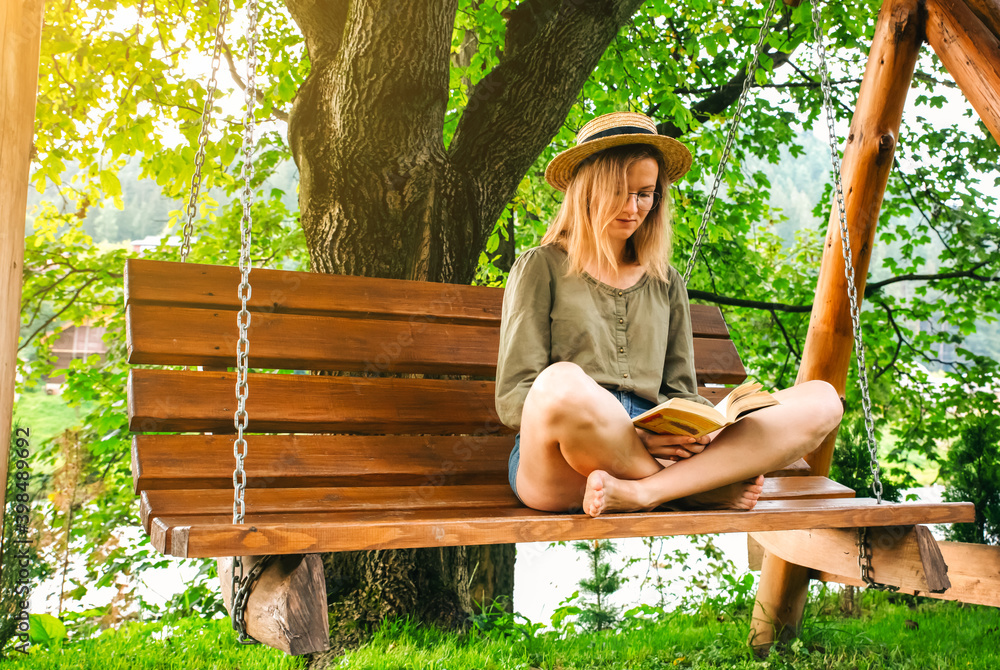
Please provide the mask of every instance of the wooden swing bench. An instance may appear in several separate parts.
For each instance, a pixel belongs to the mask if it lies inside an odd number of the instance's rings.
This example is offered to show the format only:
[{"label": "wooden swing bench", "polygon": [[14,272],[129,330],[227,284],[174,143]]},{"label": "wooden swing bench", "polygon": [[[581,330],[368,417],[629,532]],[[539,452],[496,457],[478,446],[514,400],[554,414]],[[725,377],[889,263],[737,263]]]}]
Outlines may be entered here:
[{"label": "wooden swing bench", "polygon": [[[507,460],[514,436],[497,418],[494,407],[494,381],[502,297],[502,289],[285,271],[253,270],[250,331],[249,417],[245,524],[232,524],[236,373],[225,368],[235,365],[239,270],[227,267],[138,260],[126,263],[127,355],[134,366],[128,380],[128,411],[132,442],[132,471],[144,528],[160,553],[188,557],[282,554],[687,534],[888,526],[972,521],[973,507],[966,503],[882,503],[855,497],[853,491],[824,477],[810,476],[803,461],[767,478],[764,497],[754,511],[655,512],[606,515],[596,519],[580,514],[544,514],[521,505],[507,484]],[[707,385],[737,384],[747,376],[718,307],[691,306],[701,395],[718,400],[727,390]],[[307,374],[303,371],[341,372],[341,376]]]}]

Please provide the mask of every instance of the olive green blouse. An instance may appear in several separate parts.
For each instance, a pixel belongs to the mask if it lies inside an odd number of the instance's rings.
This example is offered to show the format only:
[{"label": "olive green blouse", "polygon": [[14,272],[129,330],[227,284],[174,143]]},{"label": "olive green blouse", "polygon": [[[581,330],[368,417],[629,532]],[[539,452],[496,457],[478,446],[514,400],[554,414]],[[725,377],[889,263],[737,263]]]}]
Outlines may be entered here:
[{"label": "olive green blouse", "polygon": [[519,257],[510,271],[503,303],[496,385],[496,407],[501,421],[514,429],[520,426],[523,405],[529,389],[540,372],[552,363],[566,360],[577,364],[600,385],[611,390],[629,391],[658,404],[676,396],[711,405],[697,394],[689,305],[683,280],[672,266],[666,283],[646,275],[630,288],[619,289],[598,281],[588,274],[566,276],[568,261],[566,253],[554,245],[531,248]]}]

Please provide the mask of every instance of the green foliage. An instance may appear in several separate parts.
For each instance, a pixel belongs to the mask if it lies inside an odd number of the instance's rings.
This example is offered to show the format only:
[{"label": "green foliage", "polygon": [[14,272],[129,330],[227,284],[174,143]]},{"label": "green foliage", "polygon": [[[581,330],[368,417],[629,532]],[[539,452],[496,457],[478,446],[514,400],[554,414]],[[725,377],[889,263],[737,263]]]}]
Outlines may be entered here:
[{"label": "green foliage", "polygon": [[590,575],[579,582],[580,589],[591,598],[583,600],[578,615],[578,620],[586,629],[599,631],[611,629],[618,620],[619,608],[612,605],[608,599],[620,588],[622,581],[621,570],[613,567],[608,559],[609,555],[615,554],[617,550],[612,540],[593,540],[574,542],[573,547],[587,557]]},{"label": "green foliage", "polygon": [[[31,213],[32,231],[26,243],[20,391],[35,389],[52,369],[51,344],[63,327],[86,324],[107,328],[108,356],[71,365],[64,396],[74,415],[38,444],[33,460],[44,495],[58,501],[75,491],[68,505],[42,504],[39,522],[48,535],[86,556],[86,577],[69,589],[76,595],[169,563],[147,545],[120,544],[120,529],[137,525],[137,505],[131,492],[124,408],[125,375],[121,282],[123,262],[132,250],[93,242],[166,232],[163,242],[144,256],[174,260],[185,194],[189,191],[207,81],[190,54],[208,54],[219,3],[96,1],[46,4],[32,181],[45,196]],[[886,427],[888,479],[906,486],[901,470],[914,453],[932,466],[943,452],[940,439],[972,402],[983,408],[1000,384],[1000,328],[999,235],[994,220],[1000,149],[983,127],[958,113],[940,114],[947,75],[936,57],[921,56],[882,210],[863,317],[877,425]],[[831,196],[824,144],[811,135],[823,122],[807,2],[794,9],[781,5],[762,61],[691,288],[753,305],[723,309],[746,366],[760,380],[779,387],[792,384],[802,353]],[[757,3],[647,0],[620,32],[590,77],[563,126],[522,181],[484,248],[468,250],[481,258],[476,283],[501,285],[509,268],[511,243],[517,252],[538,243],[562,198],[543,181],[544,166],[556,153],[574,144],[576,130],[592,115],[625,108],[642,111],[672,127],[696,158],[690,174],[670,190],[675,209],[675,263],[687,258],[726,139],[733,104],[696,114],[746,66],[764,12]],[[290,165],[285,125],[291,102],[310,68],[302,39],[282,3],[265,0],[261,8],[261,103],[256,112],[262,131],[256,161],[253,264],[298,269],[309,267],[294,197],[285,179],[267,182]],[[240,211],[232,199],[238,187],[241,91],[223,78],[209,135],[192,262],[235,264]],[[479,104],[468,91],[500,62],[512,0],[460,1],[454,25],[444,139],[446,147],[463,112]],[[823,4],[823,36],[831,52],[836,122],[842,129],[853,111],[880,3],[873,0]],[[183,611],[212,612],[208,586],[194,584],[176,605]],[[234,63],[243,63],[246,41],[229,34]],[[846,396],[851,412],[860,406],[853,368]],[[859,444],[848,430],[843,451],[848,459]],[[120,207],[133,218],[131,227],[112,216]],[[705,584],[690,578],[683,587],[694,594]],[[72,450],[56,438],[71,429]],[[779,65],[778,51],[789,55],[789,65]],[[795,199],[776,199],[797,186]],[[67,469],[68,455],[80,469]]]},{"label": "green foliage", "polygon": [[982,415],[969,415],[962,421],[960,434],[949,450],[943,469],[947,483],[944,495],[944,500],[972,502],[977,510],[975,524],[957,524],[950,526],[946,532],[949,539],[958,541],[1000,545],[1000,413]]},{"label": "green foliage", "polygon": [[[859,497],[875,497],[872,488],[874,479],[873,468],[864,418],[861,414],[844,418],[841,425],[836,446],[833,452],[830,474],[832,479],[854,490]],[[893,467],[887,468],[880,458],[878,463],[882,492],[882,499],[889,501],[900,501],[903,490],[914,484],[913,477],[906,469]],[[876,431],[876,444],[878,444],[878,431]]]},{"label": "green foliage", "polygon": [[49,614],[44,613],[40,614],[30,614],[30,621],[29,636],[32,644],[51,649],[60,647],[67,638],[67,630],[65,625],[57,618]]}]

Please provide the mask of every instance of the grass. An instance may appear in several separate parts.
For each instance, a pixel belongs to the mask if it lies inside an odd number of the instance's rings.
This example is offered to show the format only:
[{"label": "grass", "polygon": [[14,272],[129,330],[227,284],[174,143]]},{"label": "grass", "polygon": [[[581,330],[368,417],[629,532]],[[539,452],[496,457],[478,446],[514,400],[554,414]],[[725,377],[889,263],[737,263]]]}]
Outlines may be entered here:
[{"label": "grass", "polygon": [[[364,670],[480,669],[485,670],[567,670],[605,668],[637,670],[729,668],[736,670],[786,669],[791,670],[924,670],[954,668],[981,670],[1000,668],[1000,609],[866,593],[863,599],[864,615],[858,618],[840,618],[830,595],[813,602],[801,637],[762,660],[755,657],[746,645],[748,615],[745,610],[732,617],[719,607],[706,605],[694,613],[666,613],[653,620],[631,618],[617,631],[572,634],[545,632],[511,622],[510,616],[465,634],[448,633],[402,620],[387,622],[366,644],[331,662],[330,667]],[[12,669],[51,670],[74,668],[159,670],[168,668],[236,670],[305,668],[305,662],[262,647],[240,648],[227,622],[186,619],[171,630],[161,624],[129,624],[92,640],[72,643],[58,650],[35,649],[26,657],[16,654],[4,664]]]},{"label": "grass", "polygon": [[180,620],[174,624],[129,622],[117,629],[106,631],[96,638],[67,644],[51,649],[33,646],[27,655],[9,651],[3,663],[5,670],[265,670],[297,670],[305,667],[304,659],[291,657],[277,650],[260,646],[244,647],[238,643],[228,619],[205,620],[195,617]]}]

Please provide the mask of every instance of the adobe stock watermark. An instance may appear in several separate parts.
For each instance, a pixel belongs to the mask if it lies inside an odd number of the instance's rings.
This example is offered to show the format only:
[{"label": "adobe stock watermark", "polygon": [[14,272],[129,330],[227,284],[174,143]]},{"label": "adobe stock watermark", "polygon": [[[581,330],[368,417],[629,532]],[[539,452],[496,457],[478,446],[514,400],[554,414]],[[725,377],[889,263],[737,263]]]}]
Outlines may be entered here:
[{"label": "adobe stock watermark", "polygon": [[13,552],[14,561],[6,560],[6,569],[17,571],[12,597],[16,607],[15,622],[15,632],[18,643],[13,647],[16,651],[27,654],[30,643],[29,634],[29,600],[31,592],[30,579],[31,556],[28,550],[32,542],[29,531],[30,496],[28,490],[30,475],[28,459],[30,452],[30,429],[18,427],[15,430],[15,439],[12,451],[13,481],[11,488],[11,504],[8,508],[12,513],[5,519],[5,523],[14,523],[14,529],[9,546],[4,547],[4,553]]}]

